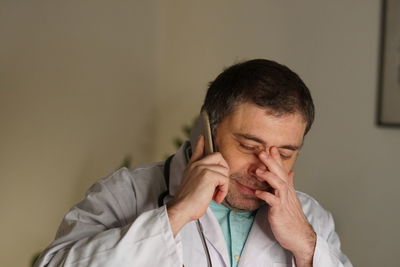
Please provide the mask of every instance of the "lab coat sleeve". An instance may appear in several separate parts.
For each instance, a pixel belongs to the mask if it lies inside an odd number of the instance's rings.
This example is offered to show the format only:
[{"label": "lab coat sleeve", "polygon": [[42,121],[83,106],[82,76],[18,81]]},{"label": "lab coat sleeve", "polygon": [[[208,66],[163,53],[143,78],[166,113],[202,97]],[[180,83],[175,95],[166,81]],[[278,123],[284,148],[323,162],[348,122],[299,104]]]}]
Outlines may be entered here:
[{"label": "lab coat sleeve", "polygon": [[315,267],[352,267],[352,265],[348,258],[341,252],[340,245],[340,241],[338,236],[335,230],[334,221],[330,212],[324,211],[324,214],[321,215],[321,219],[319,222],[319,230],[317,233],[317,238],[315,252],[314,250],[313,265]]},{"label": "lab coat sleeve", "polygon": [[[304,213],[317,235],[316,245],[313,258],[313,267],[352,267],[351,263],[344,253],[341,250],[341,245],[340,240],[335,230],[335,224],[331,213],[323,208],[315,199],[304,193],[298,192],[299,201],[301,201]],[[292,266],[296,266],[293,257],[292,262]]]},{"label": "lab coat sleeve", "polygon": [[[125,178],[126,183],[115,183],[117,177],[129,176],[124,169],[106,181],[97,182],[88,192],[84,200],[70,210],[64,218],[57,233],[55,241],[43,252],[36,263],[35,267],[72,266],[117,266],[121,267],[128,266],[149,266],[149,262],[153,266],[182,266],[181,245],[179,239],[174,239],[169,222],[166,207],[147,207],[147,210],[138,212],[135,190],[139,190],[142,188],[134,188],[133,182]],[[114,194],[119,191],[119,195]],[[112,185],[113,189],[108,188]]]}]

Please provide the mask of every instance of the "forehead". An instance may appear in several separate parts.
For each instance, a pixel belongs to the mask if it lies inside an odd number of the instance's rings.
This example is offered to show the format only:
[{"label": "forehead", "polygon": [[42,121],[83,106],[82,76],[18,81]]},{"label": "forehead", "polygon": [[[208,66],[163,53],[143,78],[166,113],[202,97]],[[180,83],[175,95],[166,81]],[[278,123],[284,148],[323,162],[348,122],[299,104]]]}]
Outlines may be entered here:
[{"label": "forehead", "polygon": [[269,145],[279,146],[282,145],[294,145],[301,146],[303,139],[306,126],[306,122],[304,120],[302,115],[298,113],[286,114],[279,116],[273,115],[269,110],[250,103],[242,103],[235,108],[233,112],[223,119],[221,123],[221,127],[225,128],[233,134],[246,134],[255,136],[259,138]]}]

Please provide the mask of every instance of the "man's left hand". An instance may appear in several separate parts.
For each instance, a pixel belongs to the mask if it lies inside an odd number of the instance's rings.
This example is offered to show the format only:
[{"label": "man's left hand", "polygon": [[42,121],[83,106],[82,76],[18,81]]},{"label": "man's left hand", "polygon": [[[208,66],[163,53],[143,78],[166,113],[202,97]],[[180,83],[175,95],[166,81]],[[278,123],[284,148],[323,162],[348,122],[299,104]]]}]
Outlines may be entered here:
[{"label": "man's left hand", "polygon": [[267,170],[259,168],[256,172],[257,177],[265,181],[273,188],[273,192],[260,191],[256,190],[256,196],[264,201],[269,205],[268,218],[273,234],[282,247],[292,252],[295,258],[296,266],[312,266],[312,262],[316,243],[316,234],[303,213],[302,207],[295,190],[293,180],[294,174],[291,170],[288,174],[284,169],[278,149],[275,147],[271,147],[268,154],[262,151],[259,155],[260,160],[267,168]]}]

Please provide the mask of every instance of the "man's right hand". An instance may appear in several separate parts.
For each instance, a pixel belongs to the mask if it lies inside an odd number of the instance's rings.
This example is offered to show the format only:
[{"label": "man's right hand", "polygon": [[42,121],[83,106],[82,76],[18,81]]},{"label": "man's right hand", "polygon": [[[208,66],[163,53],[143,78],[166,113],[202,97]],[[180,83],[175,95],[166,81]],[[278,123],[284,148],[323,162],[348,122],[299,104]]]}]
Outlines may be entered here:
[{"label": "man's right hand", "polygon": [[172,231],[175,236],[186,223],[197,219],[204,215],[211,200],[221,203],[224,199],[228,192],[229,180],[229,167],[227,163],[219,152],[213,153],[203,158],[204,150],[204,137],[200,136],[190,160],[184,171],[181,185],[174,197],[167,205],[167,210]]}]

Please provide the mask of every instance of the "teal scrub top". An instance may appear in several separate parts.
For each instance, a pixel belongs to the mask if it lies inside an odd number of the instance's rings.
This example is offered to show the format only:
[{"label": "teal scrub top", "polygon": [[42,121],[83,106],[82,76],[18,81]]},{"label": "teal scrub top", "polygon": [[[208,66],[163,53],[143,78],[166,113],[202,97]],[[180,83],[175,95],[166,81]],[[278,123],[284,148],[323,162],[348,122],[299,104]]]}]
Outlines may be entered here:
[{"label": "teal scrub top", "polygon": [[236,267],[240,259],[240,256],[255,217],[256,211],[241,212],[237,212],[232,210],[225,206],[212,200],[209,206],[213,212],[217,219],[220,225],[226,241],[228,253],[229,253],[230,263],[232,267]]}]

